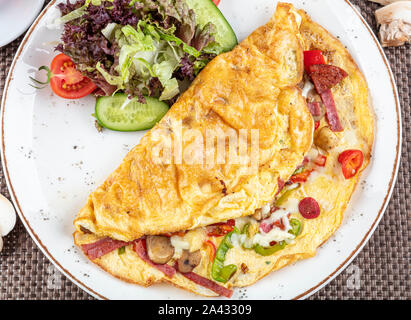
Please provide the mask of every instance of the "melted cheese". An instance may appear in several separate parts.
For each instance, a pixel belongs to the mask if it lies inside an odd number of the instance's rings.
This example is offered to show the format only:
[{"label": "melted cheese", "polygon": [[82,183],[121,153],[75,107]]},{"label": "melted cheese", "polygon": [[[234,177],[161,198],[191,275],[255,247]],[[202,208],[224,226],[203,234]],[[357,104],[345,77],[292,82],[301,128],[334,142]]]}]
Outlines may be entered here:
[{"label": "melted cheese", "polygon": [[286,210],[284,209],[280,209],[276,211],[266,220],[265,221],[269,224],[275,223],[274,222],[284,218],[287,218],[287,215],[290,213]]},{"label": "melted cheese", "polygon": [[353,147],[360,145],[355,131],[353,130],[346,130],[342,139],[342,142],[348,146]]},{"label": "melted cheese", "polygon": [[190,247],[190,245],[188,241],[185,241],[183,237],[177,236],[173,236],[170,238],[171,242],[171,243],[175,250],[175,253],[173,257],[174,258],[179,259],[177,258],[181,257],[183,250],[188,250]]},{"label": "melted cheese", "polygon": [[244,226],[245,225],[254,221],[255,221],[255,219],[251,217],[243,217],[235,219],[235,226],[241,231]]},{"label": "melted cheese", "polygon": [[296,237],[295,236],[289,233],[278,228],[274,227],[270,232],[266,233],[259,233],[254,236],[253,240],[253,244],[256,245],[260,245],[264,247],[269,247],[271,242],[273,241],[280,242],[286,240],[292,240]]},{"label": "melted cheese", "polygon": [[261,212],[263,217],[264,217],[268,215],[271,209],[271,205],[272,204],[268,203],[266,204],[262,207],[262,211]]},{"label": "melted cheese", "polygon": [[[291,228],[291,226],[289,222],[288,214],[290,213],[289,210],[284,209],[280,209],[276,211],[275,211],[267,221],[270,223],[274,223],[276,221],[281,220],[283,224],[285,227],[285,232],[288,232]],[[274,226],[274,228],[279,228],[275,226]]]},{"label": "melted cheese", "polygon": [[308,157],[309,161],[313,161],[316,160],[317,157],[319,153],[317,149],[313,148],[311,148],[307,155],[307,159]]},{"label": "melted cheese", "polygon": [[313,88],[314,90],[314,86],[310,81],[306,81],[304,85],[304,88],[302,90],[302,96],[303,94],[304,98],[307,98],[308,96],[309,90],[310,92]]},{"label": "melted cheese", "polygon": [[282,205],[283,209],[291,213],[297,213],[299,212],[298,208],[299,200],[295,198],[290,198]]},{"label": "melted cheese", "polygon": [[231,242],[234,247],[240,247],[244,244],[247,239],[247,236],[244,234],[233,233],[231,236]]}]

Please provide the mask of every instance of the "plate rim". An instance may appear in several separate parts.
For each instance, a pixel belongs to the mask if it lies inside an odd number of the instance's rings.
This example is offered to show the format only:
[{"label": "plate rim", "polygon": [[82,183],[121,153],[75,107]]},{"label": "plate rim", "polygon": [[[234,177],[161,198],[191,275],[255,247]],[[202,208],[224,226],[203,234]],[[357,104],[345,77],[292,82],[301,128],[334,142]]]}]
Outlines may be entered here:
[{"label": "plate rim", "polygon": [[[395,102],[397,123],[397,134],[396,157],[386,195],[376,217],[371,226],[357,246],[338,267],[321,281],[309,289],[293,298],[292,300],[306,299],[313,294],[325,286],[342,272],[360,252],[371,237],[382,218],[390,201],[396,182],[400,165],[402,146],[402,121],[401,106],[399,98],[398,89],[391,67],[383,49],[371,28],[364,18],[349,0],[340,0],[345,2],[360,19],[373,39],[381,55],[389,76],[392,87]],[[28,30],[17,50],[11,65],[5,82],[1,104],[1,121],[0,125],[1,131],[1,157],[2,167],[6,182],[12,201],[21,221],[33,240],[43,253],[53,264],[58,269],[69,279],[79,287],[94,297],[99,299],[108,300],[108,298],[90,288],[74,276],[57,261],[42,242],[29,223],[21,209],[18,199],[13,187],[8,170],[5,152],[4,125],[4,114],[6,101],[9,87],[15,66],[28,40],[41,19],[50,8],[55,4],[57,0],[51,0],[36,18]]]}]

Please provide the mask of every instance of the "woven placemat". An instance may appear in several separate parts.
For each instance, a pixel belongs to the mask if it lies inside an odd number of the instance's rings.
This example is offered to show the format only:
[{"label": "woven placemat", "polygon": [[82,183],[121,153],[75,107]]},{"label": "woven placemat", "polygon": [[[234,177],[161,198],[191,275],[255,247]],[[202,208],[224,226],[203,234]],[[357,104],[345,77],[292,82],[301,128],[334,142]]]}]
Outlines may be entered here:
[{"label": "woven placemat", "polygon": [[[411,128],[410,90],[411,60],[411,48],[409,44],[402,47],[385,49],[395,75],[401,100],[403,125],[403,144],[401,165],[393,196],[384,217],[370,240],[348,268],[329,284],[309,299],[411,299],[410,260],[411,248],[409,218],[411,213],[410,198]],[[53,266],[37,247],[28,234],[19,220],[16,227],[5,239],[5,246],[0,255],[0,300],[9,299],[93,299],[56,270]],[[21,37],[12,43],[0,49],[0,99],[5,79],[13,57],[23,37]],[[353,0],[372,28],[376,31],[374,12],[378,5],[362,0]],[[3,195],[9,197],[3,173],[0,168],[0,190]],[[359,272],[359,281],[352,281],[355,272]]]}]

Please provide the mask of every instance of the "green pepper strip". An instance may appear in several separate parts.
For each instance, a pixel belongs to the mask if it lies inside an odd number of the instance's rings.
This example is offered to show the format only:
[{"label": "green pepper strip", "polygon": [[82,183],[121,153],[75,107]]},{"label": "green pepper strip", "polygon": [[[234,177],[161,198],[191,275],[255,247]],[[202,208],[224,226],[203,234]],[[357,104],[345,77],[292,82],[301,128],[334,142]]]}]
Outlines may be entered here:
[{"label": "green pepper strip", "polygon": [[[241,234],[245,234],[247,237],[248,240],[250,237],[249,229],[251,225],[252,224],[248,223],[244,225],[242,229]],[[244,243],[243,242],[242,247],[245,249],[252,249],[252,246],[249,246]]]},{"label": "green pepper strip", "polygon": [[223,282],[223,283],[227,282],[236,271],[237,270],[237,266],[233,264],[225,266],[224,267],[224,263],[228,250],[233,247],[231,241],[231,237],[233,233],[239,233],[238,229],[234,227],[234,230],[227,234],[222,241],[217,249],[215,258],[212,267],[211,274],[213,279],[219,282]]},{"label": "green pepper strip", "polygon": [[303,165],[302,168],[301,166],[298,170],[297,168],[292,175],[295,175],[303,172],[305,168]]},{"label": "green pepper strip", "polygon": [[118,254],[120,255],[125,253],[125,246],[122,247],[118,249]]},{"label": "green pepper strip", "polygon": [[228,281],[231,277],[237,270],[237,266],[233,264],[229,264],[231,265],[224,266],[221,270],[220,277],[225,280],[224,282]]},{"label": "green pepper strip", "polygon": [[297,219],[293,218],[291,219],[290,220],[290,224],[292,228],[289,232],[295,236],[297,236],[301,234],[302,230],[302,222]]},{"label": "green pepper strip", "polygon": [[249,223],[248,223],[244,225],[241,232],[242,234],[246,234],[248,237],[248,230],[251,224]]},{"label": "green pepper strip", "polygon": [[284,249],[286,245],[286,242],[284,241],[280,241],[282,242],[277,243],[274,245],[266,248],[260,245],[256,245],[254,248],[255,252],[263,256],[267,256],[271,255],[280,250]]}]

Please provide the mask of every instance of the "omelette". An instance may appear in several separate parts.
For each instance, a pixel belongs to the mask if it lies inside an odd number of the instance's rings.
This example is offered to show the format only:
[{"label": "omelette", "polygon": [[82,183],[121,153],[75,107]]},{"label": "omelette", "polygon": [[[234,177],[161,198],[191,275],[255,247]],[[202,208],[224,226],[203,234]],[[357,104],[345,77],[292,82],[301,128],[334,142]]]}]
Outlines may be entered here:
[{"label": "omelette", "polygon": [[[270,273],[298,260],[314,256],[317,248],[335,232],[341,223],[343,214],[362,172],[369,163],[373,140],[374,121],[366,81],[345,47],[304,12],[284,3],[279,3],[272,19],[253,33],[229,53],[222,54],[210,62],[166,115],[125,158],[123,162],[90,197],[75,219],[74,241],[89,259],[114,276],[128,282],[146,286],[159,282],[166,282],[204,296],[232,296],[232,288],[248,286]],[[204,137],[196,146],[205,145],[206,129],[221,129],[220,136],[227,137],[246,128],[249,133],[242,136],[244,145],[252,149],[252,129],[259,129],[258,153],[246,152],[242,163],[229,163],[229,145],[224,142],[226,161],[192,161],[197,157],[191,153],[182,163],[152,156],[159,143],[178,140],[187,130],[197,131],[190,137]],[[193,139],[182,140],[183,149],[193,143]],[[166,154],[176,155],[176,147],[171,147]],[[257,168],[251,165],[256,156],[258,161]]]}]

